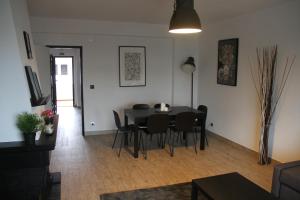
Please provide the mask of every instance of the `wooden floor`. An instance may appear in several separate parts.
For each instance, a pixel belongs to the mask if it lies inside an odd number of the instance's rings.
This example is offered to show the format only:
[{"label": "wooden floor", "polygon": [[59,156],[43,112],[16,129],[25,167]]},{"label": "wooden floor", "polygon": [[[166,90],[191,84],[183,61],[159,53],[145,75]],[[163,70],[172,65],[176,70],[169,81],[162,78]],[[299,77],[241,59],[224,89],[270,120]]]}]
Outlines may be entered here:
[{"label": "wooden floor", "polygon": [[53,151],[50,169],[52,172],[61,171],[62,175],[62,200],[99,200],[99,195],[105,193],[166,185],[184,182],[189,182],[193,179],[236,171],[248,178],[257,184],[270,191],[274,163],[267,166],[261,166],[257,164],[257,157],[254,153],[232,145],[214,136],[208,136],[209,146],[206,150],[200,152],[196,155],[192,147],[186,148],[184,147],[176,148],[174,157],[170,157],[169,153],[167,148],[163,150],[152,150],[148,152],[148,159],[145,161],[141,155],[139,159],[135,159],[125,151],[122,151],[120,159],[116,156],[116,150],[111,150],[112,139],[112,135],[103,135],[83,137],[81,135],[80,118],[79,111],[72,108],[62,108],[58,110],[60,114],[59,133],[56,149]]}]

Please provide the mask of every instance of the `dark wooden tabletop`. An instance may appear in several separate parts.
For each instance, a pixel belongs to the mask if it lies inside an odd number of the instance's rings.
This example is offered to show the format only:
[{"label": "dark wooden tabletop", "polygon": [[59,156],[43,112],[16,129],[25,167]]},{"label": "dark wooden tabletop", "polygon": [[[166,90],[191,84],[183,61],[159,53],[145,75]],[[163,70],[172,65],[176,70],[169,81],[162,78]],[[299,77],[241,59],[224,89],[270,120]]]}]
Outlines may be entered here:
[{"label": "dark wooden tabletop", "polygon": [[199,111],[195,109],[185,106],[175,106],[169,108],[169,111],[165,112],[160,112],[160,110],[158,109],[152,108],[140,110],[129,109],[125,109],[124,112],[124,113],[128,118],[133,119],[142,118],[146,118],[153,114],[162,113],[169,114],[167,115],[174,116],[182,112],[188,112],[190,111],[201,114],[202,112]]},{"label": "dark wooden tabletop", "polygon": [[12,152],[10,153],[17,152],[24,152],[29,151],[27,152],[38,151],[47,151],[54,150],[56,144],[57,130],[59,116],[57,114],[54,118],[54,120],[53,125],[54,123],[53,129],[54,127],[53,134],[51,135],[46,135],[45,133],[41,133],[39,140],[37,140],[35,141],[35,145],[26,145],[23,141],[9,142],[4,142],[0,143],[0,155],[1,153],[5,153]]},{"label": "dark wooden tabletop", "polygon": [[252,182],[246,178],[235,172],[236,173],[232,173],[199,179],[197,179],[192,181],[194,186],[195,186],[206,196],[211,199],[218,200],[273,200],[277,199],[268,192],[262,188]]}]

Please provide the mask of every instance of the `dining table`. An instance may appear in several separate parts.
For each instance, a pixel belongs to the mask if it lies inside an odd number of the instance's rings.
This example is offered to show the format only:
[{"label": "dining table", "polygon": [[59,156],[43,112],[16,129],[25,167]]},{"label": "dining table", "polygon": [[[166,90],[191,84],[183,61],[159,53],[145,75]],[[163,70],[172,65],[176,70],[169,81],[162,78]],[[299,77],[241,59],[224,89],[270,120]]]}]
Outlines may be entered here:
[{"label": "dining table", "polygon": [[147,109],[124,109],[124,118],[125,126],[129,127],[129,120],[130,120],[134,123],[135,127],[133,130],[134,135],[133,137],[134,141],[133,148],[133,153],[128,147],[128,135],[126,136],[125,141],[125,146],[128,151],[132,154],[134,158],[138,158],[139,156],[139,131],[137,125],[141,122],[145,122],[148,117],[154,114],[162,113],[170,115],[170,119],[176,117],[176,115],[182,112],[193,112],[197,114],[197,119],[200,120],[200,144],[200,150],[205,150],[205,139],[206,135],[205,130],[205,125],[206,117],[204,112],[199,111],[196,109],[186,106],[173,106],[168,109],[168,111],[160,111],[160,109],[151,108]]}]

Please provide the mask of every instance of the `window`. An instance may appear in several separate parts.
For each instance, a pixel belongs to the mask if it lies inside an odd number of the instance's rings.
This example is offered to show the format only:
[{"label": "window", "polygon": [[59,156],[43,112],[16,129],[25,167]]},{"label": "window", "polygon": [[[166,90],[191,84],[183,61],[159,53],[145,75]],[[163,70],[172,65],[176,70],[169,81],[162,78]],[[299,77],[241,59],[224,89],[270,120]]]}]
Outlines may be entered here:
[{"label": "window", "polygon": [[66,64],[62,64],[61,67],[61,75],[68,75],[68,68]]}]

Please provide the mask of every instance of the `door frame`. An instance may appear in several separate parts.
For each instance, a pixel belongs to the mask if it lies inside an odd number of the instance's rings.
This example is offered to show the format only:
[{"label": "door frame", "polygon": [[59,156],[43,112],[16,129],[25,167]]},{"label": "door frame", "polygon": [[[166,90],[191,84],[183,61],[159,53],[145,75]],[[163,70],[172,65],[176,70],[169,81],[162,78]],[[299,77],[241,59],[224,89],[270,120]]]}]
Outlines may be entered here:
[{"label": "door frame", "polygon": [[[54,64],[56,64],[55,61],[56,58],[72,58],[72,94],[73,106],[73,108],[75,104],[74,91],[75,91],[74,86],[74,56],[53,56],[54,60]],[[55,86],[56,88],[56,84],[55,82]],[[57,90],[56,91],[57,93]],[[56,100],[57,102],[57,99]]]},{"label": "door frame", "polygon": [[[46,47],[51,48],[66,48],[79,49],[80,51],[80,76],[81,98],[81,110],[82,128],[82,136],[85,136],[85,132],[84,115],[84,104],[83,87],[83,48],[82,46],[78,46],[62,45],[46,45]],[[74,65],[74,62],[73,63]]]}]

